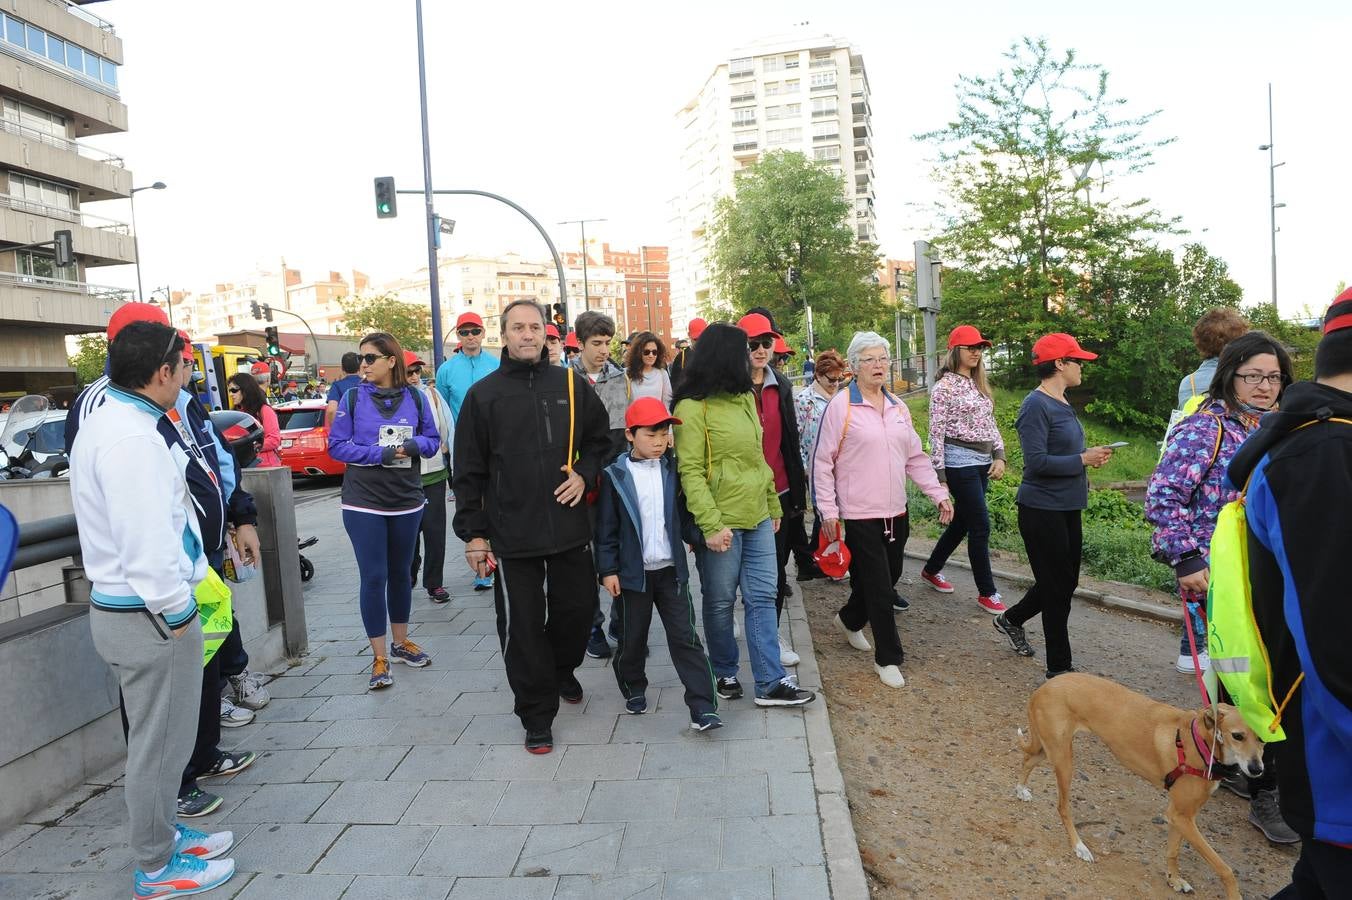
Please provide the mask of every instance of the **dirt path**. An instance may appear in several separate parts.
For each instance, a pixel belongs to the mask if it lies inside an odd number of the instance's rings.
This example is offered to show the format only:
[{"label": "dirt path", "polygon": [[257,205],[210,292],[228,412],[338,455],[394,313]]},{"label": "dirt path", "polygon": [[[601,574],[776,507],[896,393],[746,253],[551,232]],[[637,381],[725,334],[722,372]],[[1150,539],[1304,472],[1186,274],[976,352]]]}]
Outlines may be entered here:
[{"label": "dirt path", "polygon": [[[845,586],[819,581],[802,585],[861,853],[875,897],[1153,898],[1175,896],[1163,879],[1165,794],[1123,769],[1095,737],[1077,738],[1073,809],[1078,829],[1098,860],[1093,865],[1079,861],[1069,849],[1055,807],[1055,783],[1045,765],[1029,780],[1035,800],[1024,804],[1012,796],[1021,755],[1015,745],[1016,728],[1025,722],[1027,696],[1043,682],[1042,635],[1036,620],[1027,626],[1037,657],[1017,658],[974,602],[976,590],[968,572],[951,567],[946,571],[957,591],[943,596],[922,583],[910,583],[920,564],[908,559],[901,591],[913,604],[897,618],[905,651],[905,689],[884,688],[872,670],[872,654],[851,650],[830,620],[847,595]],[[1172,668],[1178,633],[1165,625],[1096,608],[1077,601],[1069,622],[1077,669],[1106,676],[1162,701],[1185,707],[1200,705],[1195,682]],[[1235,870],[1246,898],[1266,897],[1288,883],[1296,850],[1271,846],[1247,820],[1248,802],[1220,789],[1198,815],[1201,832]],[[1219,879],[1186,844],[1179,865],[1201,898],[1222,896]],[[1016,599],[1022,593],[1011,587],[1004,592]]]}]

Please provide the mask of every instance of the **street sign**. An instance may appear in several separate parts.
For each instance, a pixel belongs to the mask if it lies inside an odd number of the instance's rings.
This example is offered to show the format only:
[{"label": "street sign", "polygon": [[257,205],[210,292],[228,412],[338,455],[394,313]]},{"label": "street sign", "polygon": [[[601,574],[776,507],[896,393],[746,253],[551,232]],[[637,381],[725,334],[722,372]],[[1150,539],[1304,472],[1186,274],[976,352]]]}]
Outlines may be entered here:
[{"label": "street sign", "polygon": [[438,221],[440,233],[450,235],[454,233],[455,224],[456,224],[455,220],[446,219],[438,217]]}]

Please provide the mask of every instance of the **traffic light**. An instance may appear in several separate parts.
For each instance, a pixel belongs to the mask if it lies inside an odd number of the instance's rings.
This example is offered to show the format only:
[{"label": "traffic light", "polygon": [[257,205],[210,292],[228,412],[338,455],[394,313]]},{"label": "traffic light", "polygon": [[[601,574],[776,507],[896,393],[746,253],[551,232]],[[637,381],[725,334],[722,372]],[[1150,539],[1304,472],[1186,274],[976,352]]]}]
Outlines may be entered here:
[{"label": "traffic light", "polygon": [[260,310],[260,304],[255,300],[250,303],[251,316],[254,320],[258,320],[262,318]]},{"label": "traffic light", "polygon": [[274,321],[272,311],[270,304],[262,304],[261,309],[263,314],[263,318],[267,321],[270,322]]},{"label": "traffic light", "polygon": [[55,261],[55,267],[62,268],[72,265],[74,261],[72,230],[58,230],[53,233]]},{"label": "traffic light", "polygon": [[798,268],[790,266],[788,270],[786,282],[790,286],[797,286],[801,281],[801,274]]},{"label": "traffic light", "polygon": [[391,218],[397,216],[397,205],[394,179],[390,177],[378,177],[374,179],[377,218]]},{"label": "traffic light", "polygon": [[566,307],[564,303],[560,302],[552,304],[553,314],[553,322],[559,329],[561,335],[567,333],[567,326]]},{"label": "traffic light", "polygon": [[281,355],[281,348],[277,328],[274,326],[267,326],[265,330],[266,351],[269,356],[276,357]]}]

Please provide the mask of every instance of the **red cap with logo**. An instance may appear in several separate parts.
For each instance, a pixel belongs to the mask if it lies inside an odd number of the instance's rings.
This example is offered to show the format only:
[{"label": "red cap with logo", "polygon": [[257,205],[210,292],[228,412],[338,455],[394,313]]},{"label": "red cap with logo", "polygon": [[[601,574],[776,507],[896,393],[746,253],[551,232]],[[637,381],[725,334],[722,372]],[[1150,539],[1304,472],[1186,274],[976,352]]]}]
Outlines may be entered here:
[{"label": "red cap with logo", "polygon": [[409,350],[404,350],[403,355],[404,363],[406,367],[411,367],[415,365],[426,367],[426,362],[419,358],[417,354]]},{"label": "red cap with logo", "polygon": [[737,323],[737,327],[745,332],[748,337],[757,337],[765,335],[771,335],[777,338],[781,336],[772,327],[770,321],[765,315],[758,313],[751,313],[742,317]]},{"label": "red cap with logo", "polygon": [[138,302],[128,302],[119,307],[111,316],[107,328],[107,340],[114,340],[121,329],[132,322],[145,321],[168,325],[169,321],[164,310],[153,304]]},{"label": "red cap with logo", "polygon": [[546,337],[560,338],[560,334],[556,325],[551,323],[546,325],[545,329]]},{"label": "red cap with logo", "polygon": [[1094,360],[1098,358],[1097,354],[1082,349],[1074,337],[1066,333],[1051,333],[1038,339],[1033,346],[1033,363],[1037,365],[1059,359]]},{"label": "red cap with logo", "polygon": [[786,343],[782,336],[776,336],[775,342],[773,346],[773,352],[776,354],[794,355],[794,352]]},{"label": "red cap with logo", "polygon": [[830,539],[823,529],[819,536],[819,547],[812,555],[820,570],[831,578],[843,578],[849,571],[851,556],[848,546],[838,538],[834,540]]},{"label": "red cap with logo", "polygon": [[182,357],[185,362],[193,363],[194,357],[194,353],[191,344],[191,339],[187,332],[183,330],[178,330],[178,336],[183,340],[184,344],[182,350]]},{"label": "red cap with logo", "polygon": [[947,345],[949,349],[961,346],[966,347],[976,346],[991,347],[993,343],[983,337],[977,328],[971,325],[959,325],[950,332]]},{"label": "red cap with logo", "polygon": [[575,331],[569,331],[564,340],[564,346],[569,349],[580,350],[580,346]]},{"label": "red cap with logo", "polygon": [[672,415],[658,398],[652,397],[642,397],[632,402],[626,411],[625,416],[626,428],[631,429],[639,427],[655,427],[670,424],[683,424],[681,420]]},{"label": "red cap with logo", "polygon": [[688,325],[687,332],[689,339],[693,341],[698,339],[706,328],[708,324],[706,320],[700,317],[695,317],[690,320]]},{"label": "red cap with logo", "polygon": [[455,326],[456,330],[467,325],[477,326],[482,328],[484,324],[482,319],[476,312],[468,311],[461,314],[457,319]]}]

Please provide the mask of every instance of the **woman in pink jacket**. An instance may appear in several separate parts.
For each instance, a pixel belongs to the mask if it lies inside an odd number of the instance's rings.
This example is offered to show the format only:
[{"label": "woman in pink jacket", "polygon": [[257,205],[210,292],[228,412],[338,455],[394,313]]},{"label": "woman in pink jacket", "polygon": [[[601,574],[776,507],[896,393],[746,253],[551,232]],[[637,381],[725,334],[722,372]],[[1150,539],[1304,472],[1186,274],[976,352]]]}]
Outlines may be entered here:
[{"label": "woman in pink jacket", "polygon": [[[902,571],[904,545],[909,533],[906,481],[908,475],[939,508],[942,525],[953,520],[953,504],[945,487],[939,481],[903,402],[884,388],[889,369],[890,345],[875,332],[855,333],[847,352],[856,380],[830,400],[820,424],[813,467],[814,508],[823,521],[823,531],[829,538],[843,538],[850,552],[851,595],[834,620],[856,650],[874,650],[874,667],[882,682],[891,687],[905,686],[900,669],[903,652],[893,616],[894,587]],[[876,648],[871,647],[861,630],[871,624]]]},{"label": "woman in pink jacket", "polygon": [[277,416],[268,403],[266,395],[254,377],[247,373],[238,373],[229,379],[227,389],[232,408],[245,412],[257,419],[263,429],[264,437],[254,465],[265,467],[280,467],[282,463],[278,451],[282,440]]}]

